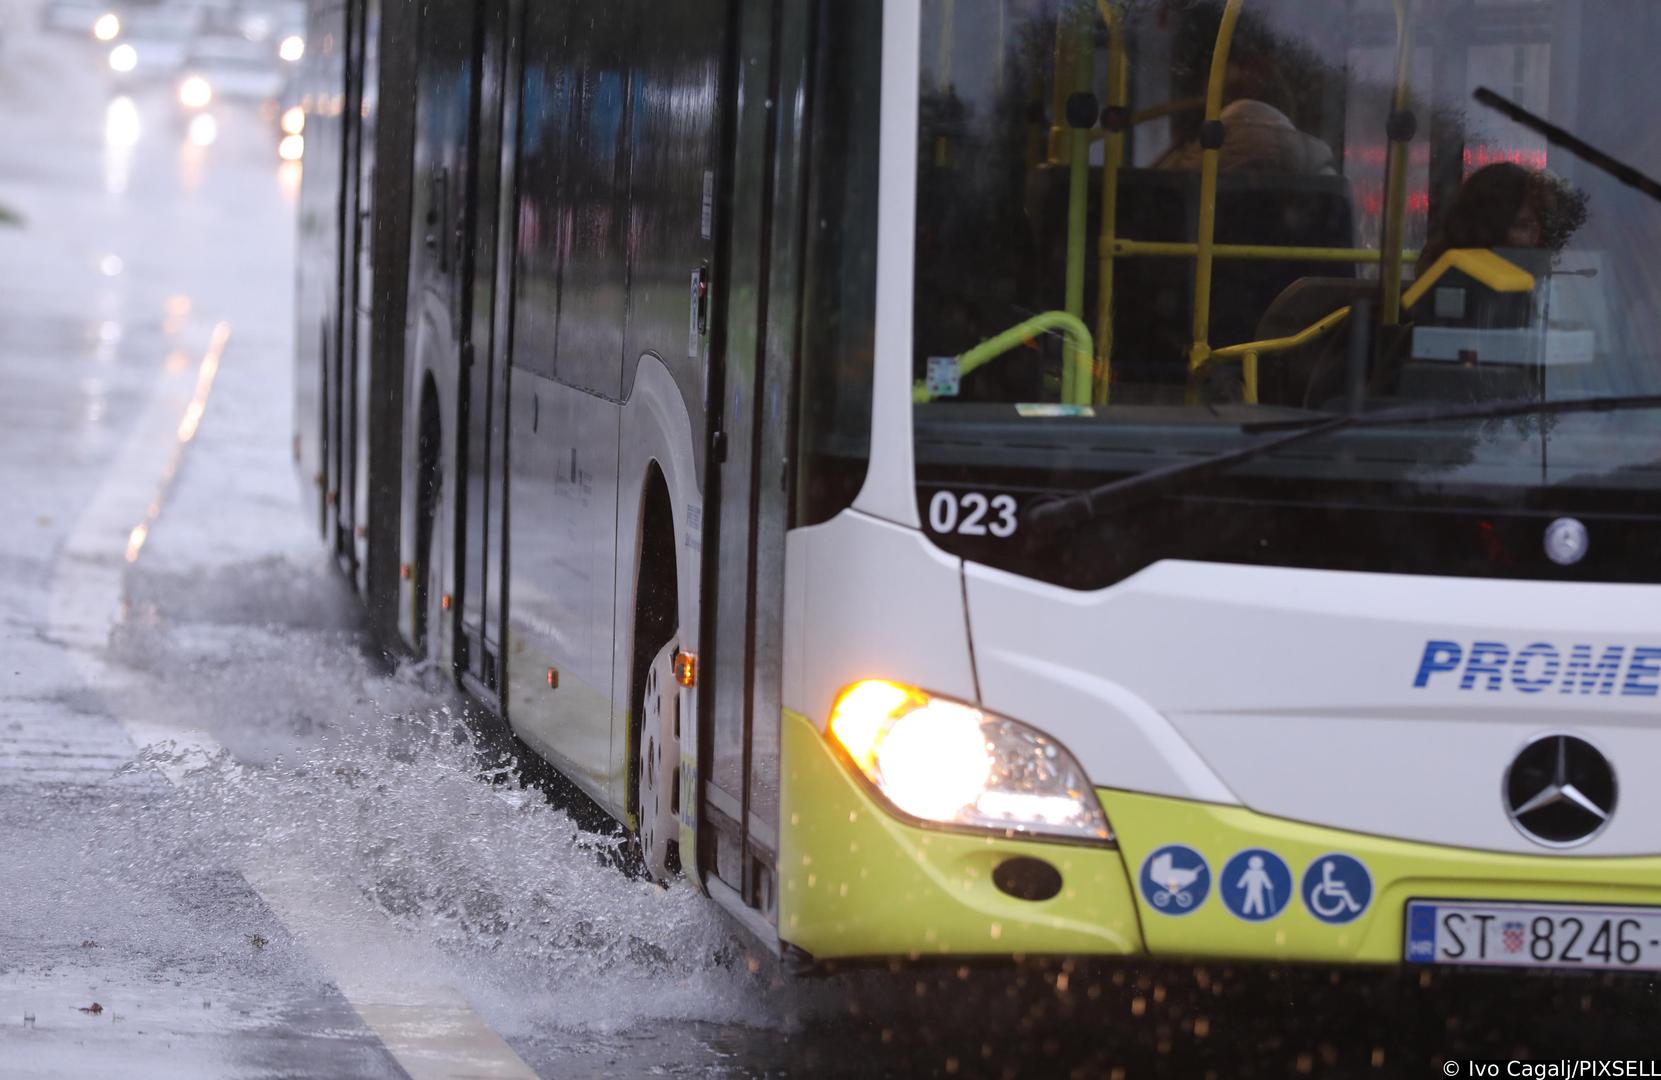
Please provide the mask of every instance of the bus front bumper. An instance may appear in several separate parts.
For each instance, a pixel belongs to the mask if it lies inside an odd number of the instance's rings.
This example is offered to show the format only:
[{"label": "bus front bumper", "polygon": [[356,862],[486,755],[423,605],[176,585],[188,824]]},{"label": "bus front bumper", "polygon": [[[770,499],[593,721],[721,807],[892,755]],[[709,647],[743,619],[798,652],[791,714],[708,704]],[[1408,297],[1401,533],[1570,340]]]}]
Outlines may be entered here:
[{"label": "bus front bumper", "polygon": [[[1040,955],[1143,955],[1323,963],[1400,964],[1403,960],[1406,903],[1414,899],[1661,906],[1661,858],[1590,858],[1507,855],[1393,840],[1290,822],[1233,807],[1107,790],[1098,792],[1118,841],[1118,848],[1021,840],[919,827],[896,819],[847,770],[811,721],[788,711],[782,720],[779,937],[819,960]],[[1291,872],[1293,894],[1275,916],[1257,921],[1239,917],[1224,900],[1222,870],[1234,856],[1256,849],[1279,855]],[[1338,923],[1312,915],[1301,895],[1303,874],[1336,853],[1364,865],[1372,888],[1364,908]],[[1145,863],[1172,844],[1205,858],[1207,889],[1197,902],[1156,907],[1140,883]],[[1006,894],[993,880],[995,868],[1017,856],[1045,860],[1061,874],[1061,890],[1052,898],[1035,902]]]}]

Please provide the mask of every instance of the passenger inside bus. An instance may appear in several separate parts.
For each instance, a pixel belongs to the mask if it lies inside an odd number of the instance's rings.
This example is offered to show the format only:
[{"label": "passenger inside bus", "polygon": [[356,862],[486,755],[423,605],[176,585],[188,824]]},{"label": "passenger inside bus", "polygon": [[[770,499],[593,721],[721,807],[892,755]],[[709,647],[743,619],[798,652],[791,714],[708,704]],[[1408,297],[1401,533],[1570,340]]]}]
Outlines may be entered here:
[{"label": "passenger inside bus", "polygon": [[[1338,172],[1334,152],[1324,141],[1299,129],[1288,114],[1294,98],[1285,75],[1270,56],[1259,54],[1229,61],[1223,96],[1225,105],[1218,117],[1227,133],[1217,156],[1220,174],[1332,175]],[[1203,147],[1196,127],[1152,162],[1151,169],[1171,171],[1199,171],[1203,158]]]},{"label": "passenger inside bus", "polygon": [[1517,249],[1540,249],[1550,252],[1560,251],[1588,219],[1587,196],[1550,174],[1507,161],[1480,167],[1465,180],[1417,261],[1418,271],[1421,275],[1447,251],[1456,248]]}]

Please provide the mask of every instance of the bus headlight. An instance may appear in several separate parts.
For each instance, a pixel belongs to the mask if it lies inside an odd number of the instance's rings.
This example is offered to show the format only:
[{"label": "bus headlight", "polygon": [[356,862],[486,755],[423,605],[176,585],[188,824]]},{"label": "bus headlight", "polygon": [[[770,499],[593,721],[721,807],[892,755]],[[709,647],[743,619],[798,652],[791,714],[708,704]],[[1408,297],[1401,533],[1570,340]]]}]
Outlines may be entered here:
[{"label": "bus headlight", "polygon": [[893,682],[872,680],[854,684],[840,695],[832,711],[829,733],[874,787],[898,812],[923,821],[962,827],[1086,840],[1111,840],[1111,833],[1096,795],[1073,756],[1057,742],[1025,724]]}]

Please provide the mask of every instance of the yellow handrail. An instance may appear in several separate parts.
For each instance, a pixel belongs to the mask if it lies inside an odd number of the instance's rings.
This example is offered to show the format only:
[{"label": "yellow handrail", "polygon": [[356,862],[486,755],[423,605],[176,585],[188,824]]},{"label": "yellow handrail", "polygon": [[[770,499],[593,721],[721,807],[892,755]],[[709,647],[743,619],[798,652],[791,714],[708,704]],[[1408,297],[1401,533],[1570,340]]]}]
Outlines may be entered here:
[{"label": "yellow handrail", "polygon": [[[1107,404],[1110,400],[1113,339],[1114,266],[1117,216],[1118,175],[1124,158],[1124,125],[1116,123],[1104,129],[1101,224],[1098,245],[1098,302],[1093,400],[1097,404]],[[1122,116],[1128,101],[1128,70],[1122,7],[1117,0],[1097,0],[1097,7],[1109,30],[1108,107],[1115,116]]]},{"label": "yellow handrail", "polygon": [[1383,302],[1381,318],[1384,325],[1391,326],[1399,324],[1401,311],[1399,300],[1402,278],[1402,261],[1400,255],[1405,228],[1410,132],[1397,130],[1397,125],[1409,115],[1411,60],[1411,25],[1408,16],[1409,0],[1395,0],[1398,45],[1396,69],[1396,86],[1394,91],[1388,150],[1385,211],[1387,215],[1381,248],[1390,255],[1383,261],[1381,275]]},{"label": "yellow handrail", "polygon": [[[1142,124],[1182,112],[1203,110],[1206,98],[1202,97],[1180,99],[1140,109],[1128,114],[1126,118],[1127,127],[1133,128]],[[1091,132],[1091,141],[1101,141],[1113,133],[1104,129],[1100,132]]]},{"label": "yellow handrail", "polygon": [[[1059,331],[1069,339],[1062,376],[1063,404],[1088,405],[1092,402],[1090,359],[1094,354],[1094,344],[1089,330],[1081,319],[1065,311],[1050,311],[1036,315],[964,352],[956,358],[959,378],[965,377],[1013,349],[1025,345],[1042,334]],[[920,381],[914,384],[913,401],[919,403],[933,400],[925,384]]]},{"label": "yellow handrail", "polygon": [[[1451,249],[1443,254],[1398,300],[1398,310],[1415,306],[1445,274],[1453,270],[1463,272],[1491,291],[1502,293],[1530,292],[1535,288],[1536,280],[1532,274],[1489,249]],[[1212,351],[1196,376],[1216,363],[1241,358],[1246,403],[1257,404],[1257,362],[1261,356],[1290,351],[1311,343],[1343,323],[1351,313],[1351,308],[1345,305],[1295,334],[1219,348]]]},{"label": "yellow handrail", "polygon": [[1411,308],[1450,270],[1459,270],[1490,290],[1502,293],[1531,292],[1537,284],[1534,275],[1491,250],[1483,248],[1467,248],[1448,250],[1401,295],[1400,307]]},{"label": "yellow handrail", "polygon": [[[1213,244],[1212,257],[1217,260],[1248,259],[1267,261],[1295,261],[1349,263],[1374,263],[1382,261],[1383,253],[1377,249],[1355,248],[1300,247],[1296,246]],[[1191,242],[1159,242],[1122,239],[1114,239],[1112,254],[1121,257],[1192,257],[1197,253],[1198,245]],[[1403,260],[1415,259],[1419,253],[1415,251],[1403,251]]]},{"label": "yellow handrail", "polygon": [[1220,140],[1216,146],[1207,146],[1209,132],[1218,130],[1229,57],[1234,33],[1244,0],[1227,0],[1221,19],[1209,76],[1206,99],[1205,122],[1202,132],[1202,156],[1198,222],[1194,302],[1193,337],[1189,364],[1191,373],[1200,370],[1209,355],[1209,329]]}]

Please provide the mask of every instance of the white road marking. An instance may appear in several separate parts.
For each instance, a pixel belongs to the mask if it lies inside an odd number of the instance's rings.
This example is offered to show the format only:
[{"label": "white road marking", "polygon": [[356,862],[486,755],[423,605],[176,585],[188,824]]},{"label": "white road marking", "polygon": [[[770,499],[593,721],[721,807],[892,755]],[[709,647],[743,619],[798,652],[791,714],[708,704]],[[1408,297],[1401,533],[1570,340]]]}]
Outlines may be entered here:
[{"label": "white road marking", "polygon": [[[454,1078],[534,1078],[536,1074],[455,989],[430,978],[437,964],[358,898],[321,885],[303,868],[257,863],[242,868],[245,880],[309,952],[396,1061],[415,1080]],[[124,618],[124,574],[141,557],[144,545],[164,509],[173,483],[204,413],[230,333],[229,324],[219,323],[197,370],[162,371],[148,405],[54,560],[48,607],[48,635],[65,648],[85,683],[117,701],[125,672],[102,661],[112,629]],[[116,708],[115,714],[136,749],[171,744],[177,753],[161,770],[171,784],[180,784],[191,765],[218,756],[223,748],[208,734],[124,715]],[[347,963],[366,956],[406,959],[406,963]]]}]

